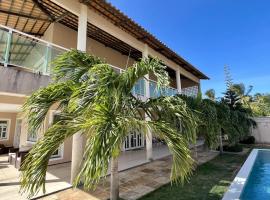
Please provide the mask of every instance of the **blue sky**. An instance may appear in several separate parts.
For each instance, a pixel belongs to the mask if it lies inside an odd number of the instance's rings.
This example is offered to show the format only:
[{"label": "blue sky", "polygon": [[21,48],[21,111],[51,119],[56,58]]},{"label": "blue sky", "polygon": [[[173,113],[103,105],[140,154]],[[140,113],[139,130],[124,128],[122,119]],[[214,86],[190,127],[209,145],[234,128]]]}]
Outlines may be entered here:
[{"label": "blue sky", "polygon": [[265,93],[270,91],[270,0],[168,0],[164,1],[160,0],[108,0],[114,5],[149,31],[168,46],[211,78],[209,81],[202,81],[202,91],[212,88],[216,90],[217,96],[221,96],[225,89],[224,78],[224,66],[229,65],[234,82],[242,82],[247,85],[254,85],[253,93],[260,92]]}]

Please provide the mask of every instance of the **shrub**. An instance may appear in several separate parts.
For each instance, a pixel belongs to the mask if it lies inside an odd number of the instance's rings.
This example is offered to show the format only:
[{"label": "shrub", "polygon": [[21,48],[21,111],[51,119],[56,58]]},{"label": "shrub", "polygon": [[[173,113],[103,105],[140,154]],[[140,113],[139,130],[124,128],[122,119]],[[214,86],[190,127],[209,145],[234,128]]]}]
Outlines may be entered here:
[{"label": "shrub", "polygon": [[[241,146],[242,145],[236,144],[232,146],[226,145],[223,146],[223,151],[228,152],[242,152],[243,151],[243,147]],[[219,146],[217,150],[220,150],[220,148]]]},{"label": "shrub", "polygon": [[242,144],[255,144],[255,137],[253,136],[249,136],[244,139],[239,142]]}]

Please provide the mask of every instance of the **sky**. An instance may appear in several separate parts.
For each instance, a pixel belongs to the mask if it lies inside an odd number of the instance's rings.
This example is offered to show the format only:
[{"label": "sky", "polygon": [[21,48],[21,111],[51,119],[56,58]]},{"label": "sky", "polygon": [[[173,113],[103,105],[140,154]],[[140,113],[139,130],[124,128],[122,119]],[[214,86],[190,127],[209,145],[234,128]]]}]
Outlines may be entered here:
[{"label": "sky", "polygon": [[270,92],[270,0],[165,0],[108,0],[115,6],[151,33],[177,53],[208,76],[211,80],[201,81],[202,90],[203,94],[207,89],[215,89],[217,97],[220,97],[225,90],[224,75],[224,65],[229,66],[234,83],[243,83],[247,86],[252,84],[253,88],[252,94],[258,92],[265,93]]}]

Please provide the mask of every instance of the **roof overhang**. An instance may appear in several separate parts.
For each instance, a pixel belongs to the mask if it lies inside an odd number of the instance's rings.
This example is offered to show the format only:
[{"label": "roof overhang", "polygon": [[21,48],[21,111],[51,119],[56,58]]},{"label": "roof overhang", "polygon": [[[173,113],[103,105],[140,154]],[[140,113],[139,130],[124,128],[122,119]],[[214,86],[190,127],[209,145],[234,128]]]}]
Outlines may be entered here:
[{"label": "roof overhang", "polygon": [[[26,33],[41,37],[45,32],[51,23],[56,22],[62,23],[62,24],[75,30],[78,28],[78,17],[65,9],[49,0],[2,0],[0,3],[0,23]],[[208,77],[180,56],[135,22],[109,3],[104,0],[78,0],[87,5],[88,5],[89,9],[93,10],[105,18],[118,27],[139,40],[147,44],[156,51],[158,52],[182,67],[189,72],[201,79],[209,79]],[[129,55],[136,60],[140,59],[142,55],[140,51],[118,39],[112,35],[89,23],[88,24],[87,33],[89,37],[102,43],[105,45],[118,51],[125,55]]]}]

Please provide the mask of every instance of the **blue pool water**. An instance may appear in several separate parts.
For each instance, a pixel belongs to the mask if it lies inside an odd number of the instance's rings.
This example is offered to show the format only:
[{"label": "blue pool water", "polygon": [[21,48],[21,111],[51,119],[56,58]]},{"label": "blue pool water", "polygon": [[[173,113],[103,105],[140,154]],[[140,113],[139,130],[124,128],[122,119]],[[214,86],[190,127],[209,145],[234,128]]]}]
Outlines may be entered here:
[{"label": "blue pool water", "polygon": [[249,176],[246,184],[243,191],[242,191],[240,199],[243,200],[270,200],[270,151],[268,150],[259,150],[254,164]]}]

